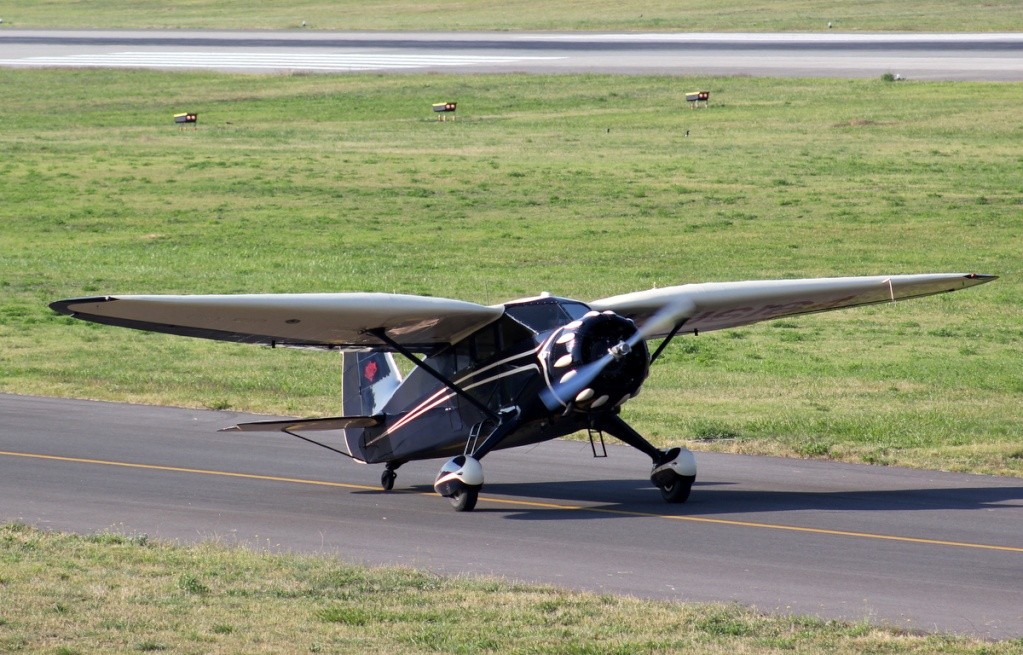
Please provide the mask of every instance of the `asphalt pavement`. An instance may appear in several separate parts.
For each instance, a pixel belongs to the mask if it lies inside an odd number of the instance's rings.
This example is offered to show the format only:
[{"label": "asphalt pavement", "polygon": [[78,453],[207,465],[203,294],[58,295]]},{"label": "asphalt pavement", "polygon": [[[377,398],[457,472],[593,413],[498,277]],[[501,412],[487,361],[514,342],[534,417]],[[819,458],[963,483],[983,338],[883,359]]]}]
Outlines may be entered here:
[{"label": "asphalt pavement", "polygon": [[1023,80],[1023,33],[930,34],[812,33],[765,34],[761,33],[494,33],[255,31],[142,30],[28,30],[0,28],[0,67],[16,67],[205,69],[245,72],[454,72],[603,73],[701,76],[706,75],[738,75],[788,77],[876,78],[887,73],[917,80]]},{"label": "asphalt pavement", "polygon": [[593,459],[588,442],[560,441],[493,453],[483,461],[487,481],[476,512],[457,513],[431,489],[440,461],[412,462],[401,469],[394,492],[379,489],[381,467],[361,465],[283,434],[221,433],[216,429],[253,418],[235,413],[0,395],[0,521],[21,521],[46,529],[90,533],[109,530],[186,543],[210,539],[262,549],[324,554],[359,563],[411,565],[441,573],[491,575],[576,589],[685,601],[736,601],[772,613],[795,613],[994,638],[1023,637],[1023,480],[766,457],[697,453],[700,475],[688,504],[666,505],[647,479],[649,460],[626,446],[611,446],[608,459]]}]

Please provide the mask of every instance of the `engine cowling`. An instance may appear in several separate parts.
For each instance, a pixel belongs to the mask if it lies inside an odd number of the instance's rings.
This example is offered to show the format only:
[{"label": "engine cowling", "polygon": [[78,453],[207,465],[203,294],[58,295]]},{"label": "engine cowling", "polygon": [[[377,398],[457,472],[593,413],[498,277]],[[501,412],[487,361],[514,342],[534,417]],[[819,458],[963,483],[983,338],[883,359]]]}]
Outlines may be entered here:
[{"label": "engine cowling", "polygon": [[[610,311],[600,313],[592,311],[581,318],[560,328],[551,336],[541,354],[542,361],[549,390],[561,405],[580,412],[603,411],[613,409],[637,394],[649,371],[649,354],[645,341],[641,340],[631,346],[626,342],[637,333],[637,326],[633,321]],[[573,388],[565,398],[565,388],[577,386],[567,384],[574,376],[591,374],[586,367],[603,358],[607,359],[606,364],[579,390]]]}]

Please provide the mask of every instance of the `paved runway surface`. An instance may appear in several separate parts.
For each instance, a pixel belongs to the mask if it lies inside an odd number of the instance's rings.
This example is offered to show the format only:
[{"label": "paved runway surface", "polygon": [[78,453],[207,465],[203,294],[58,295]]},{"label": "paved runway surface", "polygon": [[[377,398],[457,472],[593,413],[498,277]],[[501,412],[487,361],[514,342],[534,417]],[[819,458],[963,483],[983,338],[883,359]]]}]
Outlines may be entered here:
[{"label": "paved runway surface", "polygon": [[268,548],[337,555],[355,563],[412,565],[444,573],[492,574],[580,589],[680,600],[742,602],[765,611],[870,620],[913,629],[952,631],[997,638],[1023,635],[1023,480],[746,456],[699,454],[700,477],[688,504],[668,507],[646,478],[648,460],[628,447],[612,447],[609,459],[593,460],[587,443],[557,441],[533,448],[495,452],[484,461],[487,482],[476,513],[458,514],[430,489],[440,462],[416,462],[401,468],[395,492],[379,491],[379,466],[362,466],[284,435],[216,432],[243,417],[230,413],[0,395],[0,521],[22,521],[44,528],[87,533],[112,530],[186,542],[208,539]]},{"label": "paved runway surface", "polygon": [[698,33],[664,34],[516,33],[452,33],[147,31],[38,30],[0,29],[0,67],[119,67],[175,69],[209,69],[255,72],[313,71],[318,72],[389,71],[531,72],[536,73],[605,72],[629,74],[877,77],[889,72],[910,79],[947,80],[1023,80],[1023,33],[957,34],[784,34]]}]

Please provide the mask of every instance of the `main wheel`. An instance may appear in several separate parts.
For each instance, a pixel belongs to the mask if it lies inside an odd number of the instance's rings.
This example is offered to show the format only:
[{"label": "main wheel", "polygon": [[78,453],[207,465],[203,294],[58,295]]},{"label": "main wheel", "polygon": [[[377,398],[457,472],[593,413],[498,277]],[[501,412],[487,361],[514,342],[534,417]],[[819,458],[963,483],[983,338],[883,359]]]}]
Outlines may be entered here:
[{"label": "main wheel", "polygon": [[381,478],[381,485],[384,491],[390,491],[393,489],[396,478],[396,472],[388,468],[383,471]]},{"label": "main wheel", "polygon": [[449,498],[450,503],[455,510],[459,512],[465,512],[472,511],[475,507],[478,501],[479,489],[473,488],[464,488]]},{"label": "main wheel", "polygon": [[688,498],[690,494],[692,486],[695,480],[695,476],[674,476],[673,481],[660,486],[662,497],[666,502],[674,504],[680,504],[685,502]]}]

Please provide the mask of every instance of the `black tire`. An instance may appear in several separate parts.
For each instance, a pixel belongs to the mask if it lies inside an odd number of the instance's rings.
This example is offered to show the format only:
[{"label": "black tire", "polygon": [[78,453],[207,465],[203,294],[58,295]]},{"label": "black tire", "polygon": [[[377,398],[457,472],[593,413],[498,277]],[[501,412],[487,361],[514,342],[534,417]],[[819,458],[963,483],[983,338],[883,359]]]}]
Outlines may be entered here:
[{"label": "black tire", "polygon": [[393,489],[396,478],[396,473],[390,469],[385,469],[381,476],[381,485],[384,491],[390,491]]},{"label": "black tire", "polygon": [[473,488],[465,488],[449,498],[450,503],[455,510],[459,512],[468,512],[474,509],[478,501],[479,489]]},{"label": "black tire", "polygon": [[680,504],[686,502],[690,495],[692,486],[695,480],[695,476],[675,476],[671,482],[660,487],[662,497],[667,503],[674,504]]}]

